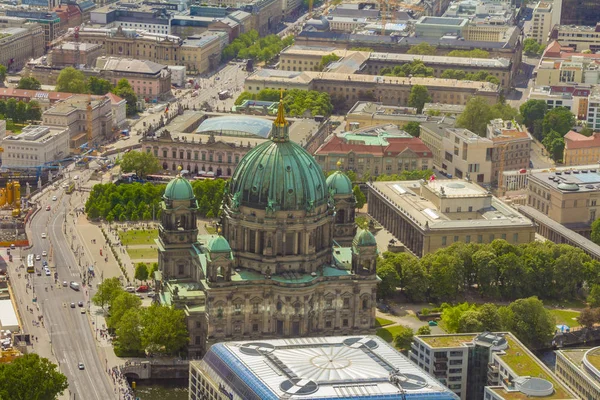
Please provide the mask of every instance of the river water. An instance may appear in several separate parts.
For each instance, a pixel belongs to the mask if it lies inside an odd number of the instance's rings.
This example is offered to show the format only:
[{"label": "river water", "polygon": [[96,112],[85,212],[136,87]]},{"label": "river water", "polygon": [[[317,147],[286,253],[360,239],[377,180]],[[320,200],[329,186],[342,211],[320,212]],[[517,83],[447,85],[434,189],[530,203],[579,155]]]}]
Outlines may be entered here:
[{"label": "river water", "polygon": [[177,379],[175,380],[157,380],[145,383],[142,381],[137,381],[142,383],[137,383],[136,396],[141,400],[188,400],[188,380]]}]

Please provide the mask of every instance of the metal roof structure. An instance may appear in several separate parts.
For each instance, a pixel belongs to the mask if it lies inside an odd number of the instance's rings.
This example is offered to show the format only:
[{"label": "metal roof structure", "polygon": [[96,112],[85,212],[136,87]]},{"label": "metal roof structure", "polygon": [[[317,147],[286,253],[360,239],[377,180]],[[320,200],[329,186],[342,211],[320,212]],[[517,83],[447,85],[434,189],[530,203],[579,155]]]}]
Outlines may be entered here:
[{"label": "metal roof structure", "polygon": [[235,398],[268,400],[275,399],[315,399],[334,398],[338,400],[402,399],[411,400],[458,400],[457,396],[415,365],[386,342],[376,336],[346,336],[342,337],[321,337],[268,340],[257,342],[229,342],[214,344],[199,364],[201,370]]},{"label": "metal roof structure", "polygon": [[211,132],[218,134],[240,136],[255,136],[265,138],[267,138],[272,129],[272,121],[263,118],[244,116],[225,116],[219,117],[209,118],[202,122],[196,131],[196,133],[204,133]]}]

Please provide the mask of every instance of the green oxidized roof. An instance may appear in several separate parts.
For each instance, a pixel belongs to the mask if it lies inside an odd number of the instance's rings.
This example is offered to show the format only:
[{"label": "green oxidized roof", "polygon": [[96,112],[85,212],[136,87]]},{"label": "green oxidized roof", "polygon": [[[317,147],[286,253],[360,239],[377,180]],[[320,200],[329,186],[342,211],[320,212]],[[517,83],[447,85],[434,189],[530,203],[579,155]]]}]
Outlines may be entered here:
[{"label": "green oxidized roof", "polygon": [[209,242],[207,245],[208,250],[212,253],[219,252],[231,252],[231,250],[230,246],[228,242],[223,236],[220,235],[215,237],[211,240]]},{"label": "green oxidized roof", "polygon": [[334,191],[334,194],[351,194],[353,190],[351,180],[341,171],[336,171],[328,177],[326,181],[327,185],[329,189]]},{"label": "green oxidized roof", "polygon": [[356,234],[353,240],[353,245],[358,246],[376,246],[377,244],[376,240],[373,234],[368,230],[358,229]]},{"label": "green oxidized roof", "polygon": [[167,184],[164,195],[165,199],[176,200],[190,200],[194,198],[194,195],[192,187],[188,180],[180,176],[179,175]]},{"label": "green oxidized roof", "polygon": [[288,124],[283,115],[283,105],[281,101],[277,118],[273,124],[271,139],[259,145],[247,153],[236,168],[230,183],[230,195],[237,206],[248,206],[254,208],[265,208],[273,211],[284,210],[308,210],[326,203],[328,199],[328,192],[324,174],[314,158],[300,146],[290,141],[288,135]]}]

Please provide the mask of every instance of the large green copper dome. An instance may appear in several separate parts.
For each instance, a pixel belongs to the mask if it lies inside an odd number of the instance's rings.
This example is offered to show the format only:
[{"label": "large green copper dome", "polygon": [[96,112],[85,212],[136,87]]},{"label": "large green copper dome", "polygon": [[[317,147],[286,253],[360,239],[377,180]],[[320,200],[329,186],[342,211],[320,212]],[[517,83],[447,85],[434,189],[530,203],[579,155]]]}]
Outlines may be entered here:
[{"label": "large green copper dome", "polygon": [[172,200],[190,200],[194,198],[194,195],[192,187],[188,180],[180,176],[178,176],[172,180],[168,183],[164,193],[164,198]]},{"label": "large green copper dome", "polygon": [[334,194],[352,194],[353,190],[352,184],[349,178],[343,172],[338,170],[329,176],[326,181],[328,188],[334,192]]},{"label": "large green copper dome", "polygon": [[300,146],[290,141],[288,137],[288,124],[283,115],[283,106],[281,102],[276,121],[275,119],[270,140],[259,145],[247,153],[236,168],[230,183],[230,194],[236,207],[241,206],[268,209],[272,211],[285,210],[310,210],[328,202],[328,192],[324,174],[314,158]]}]

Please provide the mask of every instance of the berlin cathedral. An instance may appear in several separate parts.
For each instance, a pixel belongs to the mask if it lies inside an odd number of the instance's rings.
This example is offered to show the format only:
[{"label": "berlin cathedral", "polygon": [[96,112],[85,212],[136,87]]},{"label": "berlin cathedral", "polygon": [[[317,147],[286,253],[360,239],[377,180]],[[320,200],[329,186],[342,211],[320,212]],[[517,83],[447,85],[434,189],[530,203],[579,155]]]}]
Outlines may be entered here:
[{"label": "berlin cathedral", "polygon": [[197,227],[198,204],[189,181],[179,175],[167,185],[161,205],[162,213],[157,242],[159,250],[159,271],[155,276],[160,302],[184,310],[190,338],[188,349],[190,358],[200,358],[212,343],[233,340],[246,340],[373,333],[375,325],[377,245],[374,236],[367,230],[356,229],[354,222],[355,204],[351,181],[342,171],[337,171],[327,178],[312,156],[301,147],[289,140],[289,125],[284,116],[283,103],[280,103],[277,117],[273,124],[270,139],[247,153],[235,170],[225,192],[217,235],[199,235]]}]

